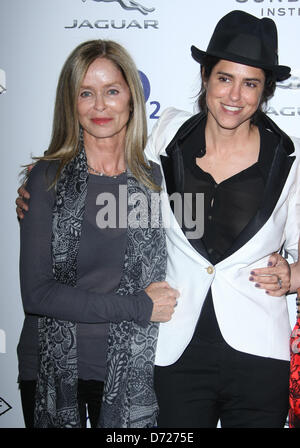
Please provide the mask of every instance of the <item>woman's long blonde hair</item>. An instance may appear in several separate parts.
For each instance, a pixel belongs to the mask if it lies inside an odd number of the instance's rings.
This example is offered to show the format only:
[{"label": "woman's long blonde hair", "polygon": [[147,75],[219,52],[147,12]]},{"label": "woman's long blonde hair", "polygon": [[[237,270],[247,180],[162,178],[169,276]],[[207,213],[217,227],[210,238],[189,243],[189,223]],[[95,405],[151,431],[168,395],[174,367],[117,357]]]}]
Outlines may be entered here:
[{"label": "woman's long blonde hair", "polygon": [[77,110],[77,101],[81,84],[90,65],[98,58],[105,58],[111,61],[118,67],[127,83],[131,94],[131,113],[127,128],[125,147],[125,157],[128,167],[137,180],[153,190],[160,190],[152,179],[151,170],[144,157],[144,150],[147,138],[147,123],[145,109],[145,103],[142,85],[135,63],[127,51],[116,42],[108,40],[92,40],[83,43],[76,47],[67,59],[61,71],[57,87],[51,142],[43,157],[35,158],[39,160],[59,160],[60,162],[57,174],[54,183],[56,182],[64,166],[77,155],[80,150],[80,127]]}]

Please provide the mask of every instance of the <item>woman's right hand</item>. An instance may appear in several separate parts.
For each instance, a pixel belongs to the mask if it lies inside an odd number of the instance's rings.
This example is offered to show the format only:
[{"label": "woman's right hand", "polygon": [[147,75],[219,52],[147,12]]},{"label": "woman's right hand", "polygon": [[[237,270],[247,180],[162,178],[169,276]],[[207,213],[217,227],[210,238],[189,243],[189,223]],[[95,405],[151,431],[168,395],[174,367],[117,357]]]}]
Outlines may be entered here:
[{"label": "woman's right hand", "polygon": [[154,282],[149,285],[145,290],[145,291],[152,300],[153,302],[153,307],[152,314],[150,320],[153,322],[166,322],[170,320],[174,312],[174,308],[176,307],[177,303],[177,299],[179,296],[179,292],[171,287],[166,281],[162,282]]},{"label": "woman's right hand", "polygon": [[17,211],[18,218],[22,219],[24,218],[24,214],[23,211],[28,211],[29,208],[27,203],[26,200],[30,199],[30,195],[25,188],[25,187],[24,183],[17,191],[19,196],[17,198],[15,202],[17,206],[16,209],[16,213]]}]

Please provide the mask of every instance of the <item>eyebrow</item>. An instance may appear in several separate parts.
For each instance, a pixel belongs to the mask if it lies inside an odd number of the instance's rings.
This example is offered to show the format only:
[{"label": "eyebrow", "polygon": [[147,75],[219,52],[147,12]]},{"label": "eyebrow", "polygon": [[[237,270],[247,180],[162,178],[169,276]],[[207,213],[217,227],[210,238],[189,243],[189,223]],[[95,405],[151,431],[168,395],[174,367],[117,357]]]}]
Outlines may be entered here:
[{"label": "eyebrow", "polygon": [[[254,78],[254,77],[252,78],[244,78],[244,81],[255,81],[261,83],[262,81],[262,80],[258,78]],[[220,71],[216,73],[219,75],[224,75],[231,78],[234,78],[234,75],[224,72]]]},{"label": "eyebrow", "polygon": [[[118,82],[110,82],[112,83],[105,84],[104,87],[108,87],[115,86],[122,87],[122,85]],[[93,89],[94,87],[95,86],[86,85],[82,85],[81,84],[80,89]]]}]

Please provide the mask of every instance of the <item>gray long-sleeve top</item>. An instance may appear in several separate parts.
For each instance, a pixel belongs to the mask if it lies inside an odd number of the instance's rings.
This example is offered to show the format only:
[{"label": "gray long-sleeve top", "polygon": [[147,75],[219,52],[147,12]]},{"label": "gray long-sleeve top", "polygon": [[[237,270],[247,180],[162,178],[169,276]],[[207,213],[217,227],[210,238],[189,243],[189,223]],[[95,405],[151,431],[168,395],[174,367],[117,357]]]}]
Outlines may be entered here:
[{"label": "gray long-sleeve top", "polygon": [[119,322],[123,320],[133,320],[142,325],[146,325],[150,318],[153,306],[152,301],[146,293],[142,292],[134,296],[120,296],[115,293],[121,278],[126,247],[126,228],[99,228],[96,222],[96,216],[101,207],[95,203],[100,193],[111,193],[116,199],[116,208],[118,212],[119,186],[126,185],[126,174],[113,178],[89,175],[88,190],[77,264],[77,286],[73,287],[59,283],[53,278],[51,247],[52,223],[52,210],[55,199],[55,189],[48,190],[56,169],[56,163],[40,162],[31,171],[27,186],[30,197],[29,210],[21,223],[20,276],[22,301],[25,313],[25,319],[18,347],[19,371],[19,380],[36,380],[38,364],[38,339],[37,322],[38,316],[47,316],[69,321],[77,322],[78,358],[79,377],[85,379],[104,380],[106,351],[109,322]]}]

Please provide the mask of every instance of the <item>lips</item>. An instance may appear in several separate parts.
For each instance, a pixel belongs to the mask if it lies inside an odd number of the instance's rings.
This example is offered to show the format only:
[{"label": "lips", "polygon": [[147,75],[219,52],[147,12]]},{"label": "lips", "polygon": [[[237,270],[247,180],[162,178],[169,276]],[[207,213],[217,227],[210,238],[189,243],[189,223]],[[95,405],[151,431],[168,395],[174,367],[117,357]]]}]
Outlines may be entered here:
[{"label": "lips", "polygon": [[92,118],[91,121],[95,124],[99,125],[103,125],[108,123],[113,120],[111,119],[113,118]]},{"label": "lips", "polygon": [[226,111],[231,112],[238,112],[243,109],[242,108],[242,107],[233,106],[222,104],[222,106]]}]

